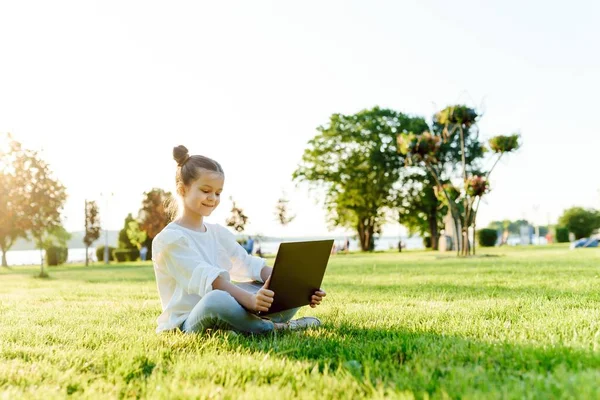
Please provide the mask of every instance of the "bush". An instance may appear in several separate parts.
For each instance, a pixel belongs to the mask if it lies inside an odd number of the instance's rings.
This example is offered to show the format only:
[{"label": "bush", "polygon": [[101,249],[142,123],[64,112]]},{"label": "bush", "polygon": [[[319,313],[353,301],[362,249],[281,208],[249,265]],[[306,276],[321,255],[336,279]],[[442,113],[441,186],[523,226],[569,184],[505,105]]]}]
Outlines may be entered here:
[{"label": "bush", "polygon": [[423,237],[423,243],[424,247],[428,249],[432,247],[432,241],[430,236],[427,236]]},{"label": "bush", "polygon": [[[100,246],[96,248],[96,256],[98,261],[104,261],[104,250],[105,246]],[[111,246],[108,247],[109,250],[108,255],[109,261],[114,261],[113,252],[115,248]]]},{"label": "bush", "polygon": [[494,229],[484,228],[486,229],[482,229],[477,232],[478,240],[479,244],[483,247],[491,247],[495,246],[496,243],[498,238],[498,234],[496,230]]},{"label": "bush", "polygon": [[117,262],[125,262],[136,261],[139,257],[139,250],[137,249],[114,249],[112,253],[113,257],[113,258],[117,260]]},{"label": "bush", "polygon": [[557,227],[556,230],[556,241],[559,243],[565,243],[569,242],[569,232],[568,228],[564,227]]},{"label": "bush", "polygon": [[589,237],[596,229],[600,228],[600,211],[592,209],[586,209],[579,207],[572,207],[572,208],[565,210],[563,214],[559,219],[558,224],[562,227],[567,228],[569,232],[573,233],[576,239],[579,239]]},{"label": "bush", "polygon": [[63,264],[67,261],[68,257],[68,247],[52,246],[45,249],[47,264],[47,266],[55,266]]}]

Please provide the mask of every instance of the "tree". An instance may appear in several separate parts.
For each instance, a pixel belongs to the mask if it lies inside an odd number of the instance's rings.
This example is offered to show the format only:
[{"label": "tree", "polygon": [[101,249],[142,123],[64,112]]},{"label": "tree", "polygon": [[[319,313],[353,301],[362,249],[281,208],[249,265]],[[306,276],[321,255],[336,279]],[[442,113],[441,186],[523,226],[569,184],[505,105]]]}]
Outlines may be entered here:
[{"label": "tree", "polygon": [[[441,200],[436,194],[437,183],[435,177],[421,164],[415,164],[416,168],[407,168],[402,180],[401,204],[398,208],[404,225],[411,231],[418,232],[423,236],[431,237],[432,247],[435,251],[438,247],[439,232],[444,226],[443,220],[449,211],[443,196]],[[464,160],[468,171],[476,171],[479,167],[479,160],[483,157],[484,151],[482,144],[479,140],[477,126],[470,124],[462,124],[463,135],[447,135],[445,121],[441,121],[441,114],[434,115],[431,129],[427,129],[435,136],[440,138],[436,153],[436,168],[445,173],[440,177],[442,185],[450,184],[448,177],[459,173],[464,154]],[[465,140],[461,145],[461,138]]]},{"label": "tree", "polygon": [[89,201],[85,200],[85,233],[83,241],[86,246],[86,266],[90,265],[89,264],[89,248],[95,241],[99,239],[101,231],[100,221],[99,216],[99,210],[96,201]]},{"label": "tree", "polygon": [[129,242],[139,250],[140,250],[147,239],[147,234],[145,231],[141,230],[138,221],[133,220],[128,223],[128,227],[126,232]]},{"label": "tree", "polygon": [[276,207],[275,215],[278,222],[283,226],[285,226],[291,222],[295,219],[295,215],[288,216],[289,211],[288,206],[289,201],[284,194],[278,201]]},{"label": "tree", "polygon": [[68,242],[73,236],[62,226],[56,226],[45,233],[43,241],[43,248],[46,254],[46,263],[48,266],[61,264],[67,261],[68,257]]},{"label": "tree", "polygon": [[128,232],[129,228],[129,224],[136,221],[135,220],[130,212],[125,219],[123,227],[119,232],[118,241],[118,247],[122,249],[134,249],[138,247],[133,243],[129,237]]},{"label": "tree", "polygon": [[232,201],[231,215],[226,221],[227,226],[233,227],[235,231],[239,233],[243,232],[248,221],[248,217],[244,214],[243,209],[240,208],[233,199],[234,198],[230,197],[230,201]]},{"label": "tree", "polygon": [[293,174],[293,179],[300,182],[308,182],[313,188],[321,188],[325,190],[325,203],[329,225],[355,229],[358,234],[362,251],[370,251],[374,249],[374,235],[381,233],[381,226],[389,219],[388,214],[399,204],[398,197],[399,193],[398,182],[403,162],[397,155],[397,138],[400,133],[413,131],[420,133],[428,128],[423,118],[411,117],[392,110],[376,107],[353,115],[333,114],[330,118],[328,125],[317,127],[318,134],[310,140],[302,158],[302,162]]},{"label": "tree", "polygon": [[[458,105],[445,108],[434,116],[434,125],[438,131],[442,127],[441,134],[426,132],[421,134],[405,133],[398,138],[399,152],[407,157],[407,161],[424,166],[435,180],[439,196],[449,208],[454,224],[456,236],[456,247],[459,255],[467,255],[471,252],[468,235],[470,226],[476,232],[476,217],[481,197],[489,191],[489,176],[503,155],[519,149],[519,135],[501,136],[494,137],[489,141],[490,147],[497,157],[490,170],[486,172],[481,171],[478,158],[484,154],[485,148],[477,139],[479,133],[476,124],[478,117],[477,111],[465,106]],[[447,168],[447,163],[451,158],[452,153],[441,149],[453,142],[460,151],[460,170]],[[475,255],[475,240],[472,249]],[[460,182],[457,186],[453,182]]]},{"label": "tree", "polygon": [[27,171],[26,192],[27,202],[25,212],[28,219],[28,230],[31,234],[41,254],[40,277],[46,277],[47,275],[44,271],[44,264],[42,251],[44,247],[44,237],[46,233],[55,231],[61,227],[61,212],[67,197],[65,188],[60,182],[53,178],[52,173],[47,163],[38,157],[37,152],[32,151],[29,157],[23,158],[21,163],[15,167]]},{"label": "tree", "polygon": [[25,165],[26,159],[32,156],[31,152],[22,148],[21,144],[15,140],[10,134],[6,134],[0,137],[0,249],[2,252],[2,267],[8,267],[7,257],[7,253],[18,238],[26,238],[29,221],[26,211],[27,203],[26,186],[28,171],[19,168],[19,166]]},{"label": "tree", "polygon": [[443,219],[448,211],[448,207],[441,202],[436,194],[435,189],[436,184],[434,178],[426,171],[418,169],[407,173],[402,178],[401,194],[398,198],[399,202],[398,208],[399,218],[399,222],[406,227],[411,235],[417,233],[423,237],[429,237],[431,241],[431,248],[436,251],[438,247],[439,231],[444,228]]},{"label": "tree", "polygon": [[63,247],[68,247],[68,241],[73,237],[62,225],[58,225],[46,231],[43,239],[43,248],[47,249],[54,246]]},{"label": "tree", "polygon": [[600,229],[600,211],[592,209],[585,209],[581,207],[573,207],[564,211],[563,215],[559,219],[559,225],[566,227],[570,232],[574,234],[576,239],[588,237],[597,229]]},{"label": "tree", "polygon": [[142,206],[139,212],[138,218],[140,225],[140,229],[146,232],[147,238],[144,244],[148,249],[148,257],[151,258],[152,241],[157,234],[169,223],[171,222],[171,217],[167,211],[166,206],[167,202],[171,199],[171,193],[154,187],[151,191],[144,193],[144,198],[142,202]]}]

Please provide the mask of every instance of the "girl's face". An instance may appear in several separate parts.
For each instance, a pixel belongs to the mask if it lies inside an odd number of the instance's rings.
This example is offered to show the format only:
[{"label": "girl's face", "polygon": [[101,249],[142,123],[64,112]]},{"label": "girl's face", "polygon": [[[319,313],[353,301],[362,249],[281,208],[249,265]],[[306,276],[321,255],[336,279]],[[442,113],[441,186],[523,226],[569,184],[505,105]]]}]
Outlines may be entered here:
[{"label": "girl's face", "polygon": [[185,193],[183,197],[185,210],[205,217],[210,215],[220,203],[220,198],[224,183],[224,175],[217,172],[202,170],[198,179],[185,188]]}]

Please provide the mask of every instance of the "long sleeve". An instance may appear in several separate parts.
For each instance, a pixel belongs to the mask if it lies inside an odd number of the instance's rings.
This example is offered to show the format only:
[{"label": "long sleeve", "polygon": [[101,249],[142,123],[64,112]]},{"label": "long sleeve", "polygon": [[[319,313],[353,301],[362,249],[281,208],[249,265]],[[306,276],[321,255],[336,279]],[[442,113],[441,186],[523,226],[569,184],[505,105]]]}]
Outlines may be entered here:
[{"label": "long sleeve", "polygon": [[165,266],[169,275],[188,293],[203,296],[212,290],[212,284],[217,277],[220,276],[228,280],[230,279],[228,271],[210,264],[204,260],[202,256],[190,246],[186,237],[178,231],[168,230],[163,232],[154,239],[153,244],[153,257],[157,262],[157,264]]},{"label": "long sleeve", "polygon": [[237,242],[234,235],[225,228],[217,224],[219,228],[219,241],[225,253],[225,256],[228,257],[231,263],[231,267],[230,272],[232,277],[237,280],[242,279],[249,279],[255,281],[263,282],[261,275],[261,269],[265,266],[266,260],[262,258],[249,255],[245,249]]}]

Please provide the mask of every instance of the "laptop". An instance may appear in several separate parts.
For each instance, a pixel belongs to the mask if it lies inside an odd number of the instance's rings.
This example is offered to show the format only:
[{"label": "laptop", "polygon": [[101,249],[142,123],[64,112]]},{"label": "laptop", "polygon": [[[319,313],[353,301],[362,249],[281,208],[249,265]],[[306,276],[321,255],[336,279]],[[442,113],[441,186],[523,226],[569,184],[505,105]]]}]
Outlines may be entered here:
[{"label": "laptop", "polygon": [[[262,316],[267,315],[310,304],[311,298],[315,291],[320,289],[334,241],[334,239],[327,240],[296,242],[285,242],[280,244],[273,268],[269,289],[275,292],[274,301],[268,312],[258,312]],[[260,283],[251,283],[254,289],[262,287]]]}]

